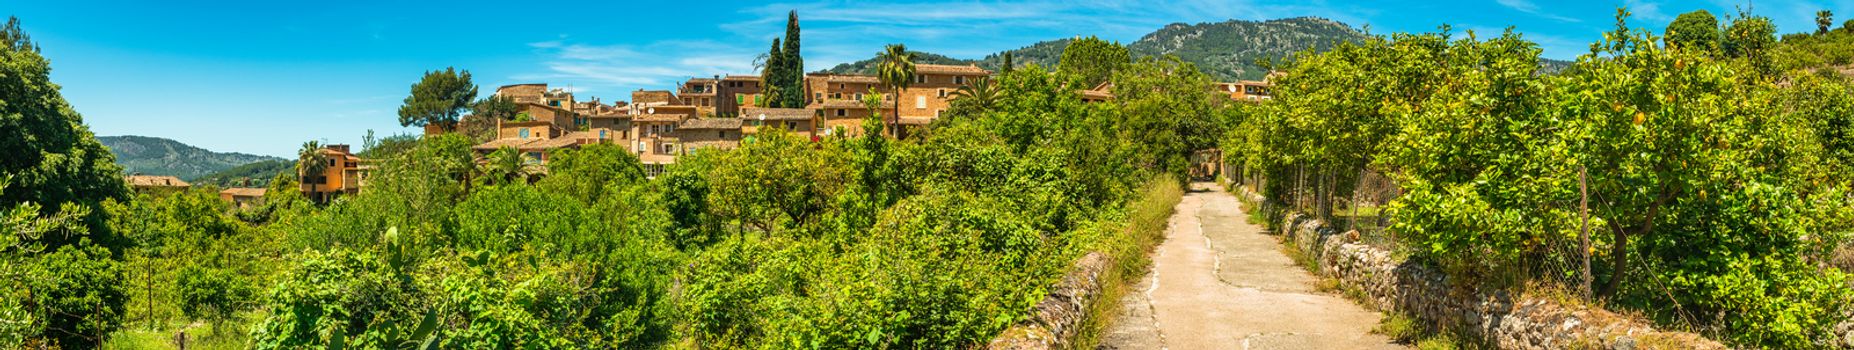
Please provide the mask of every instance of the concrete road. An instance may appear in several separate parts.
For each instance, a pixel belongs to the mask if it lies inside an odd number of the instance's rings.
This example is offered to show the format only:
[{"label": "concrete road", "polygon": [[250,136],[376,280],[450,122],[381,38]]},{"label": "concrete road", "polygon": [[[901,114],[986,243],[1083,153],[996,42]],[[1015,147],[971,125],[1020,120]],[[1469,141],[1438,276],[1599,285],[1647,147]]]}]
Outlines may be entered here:
[{"label": "concrete road", "polygon": [[1163,242],[1154,253],[1151,269],[1140,284],[1122,299],[1122,311],[1103,336],[1101,349],[1403,349],[1383,336],[1369,333],[1382,316],[1337,295],[1314,291],[1315,277],[1282,253],[1274,236],[1266,235],[1262,227],[1247,223],[1240,201],[1214,183],[1196,183],[1178,205]]}]

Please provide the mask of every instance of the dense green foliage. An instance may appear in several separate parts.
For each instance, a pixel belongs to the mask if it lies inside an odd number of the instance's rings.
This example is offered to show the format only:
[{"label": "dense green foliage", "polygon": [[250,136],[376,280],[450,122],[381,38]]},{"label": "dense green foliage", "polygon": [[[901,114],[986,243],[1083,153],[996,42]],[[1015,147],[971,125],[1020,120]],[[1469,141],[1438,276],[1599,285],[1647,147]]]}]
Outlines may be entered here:
[{"label": "dense green foliage", "polygon": [[275,157],[263,156],[231,152],[224,153],[207,150],[164,138],[137,136],[103,136],[96,139],[109,150],[125,173],[136,174],[173,176],[190,181],[258,162],[281,160]]},{"label": "dense green foliage", "polygon": [[[1304,210],[1329,213],[1370,170],[1390,176],[1402,192],[1387,208],[1394,219],[1391,231],[1416,258],[1435,263],[1465,281],[1500,287],[1540,281],[1577,290],[1581,283],[1593,283],[1596,296],[1674,326],[1697,330],[1741,346],[1788,348],[1830,347],[1838,342],[1831,331],[1851,301],[1844,272],[1825,265],[1828,252],[1848,238],[1847,116],[1854,101],[1844,95],[1851,85],[1845,77],[1773,72],[1774,31],[1765,18],[1744,15],[1728,25],[1722,47],[1674,44],[1679,50],[1663,48],[1651,33],[1624,26],[1619,13],[1617,29],[1560,75],[1539,74],[1539,47],[1510,32],[1491,38],[1429,34],[1398,34],[1297,56],[1275,87],[1276,100],[1258,108],[1225,142],[1253,178],[1261,178],[1269,197]],[[1587,187],[1589,250],[1579,244],[1584,228],[1581,187]],[[1579,265],[1586,256],[1597,266],[1586,280]]]},{"label": "dense green foliage", "polygon": [[433,124],[442,126],[447,130],[455,127],[460,114],[475,102],[479,90],[472,82],[470,73],[466,70],[461,72],[449,66],[444,71],[427,71],[419,82],[412,85],[409,96],[405,98],[403,104],[398,110],[399,122],[402,126],[424,126]]},{"label": "dense green foliage", "polygon": [[[667,172],[648,180],[638,159],[623,146],[597,144],[552,151],[543,167],[522,151],[473,152],[471,136],[456,133],[369,143],[368,156],[379,162],[364,191],[314,204],[296,189],[302,176],[325,164],[316,142],[304,144],[295,170],[271,177],[267,196],[251,208],[228,208],[210,187],[105,200],[95,211],[107,219],[102,230],[125,234],[120,261],[101,248],[40,251],[42,233],[81,227],[84,208],[42,213],[29,203],[7,215],[6,255],[0,255],[0,273],[63,272],[68,279],[33,279],[23,290],[8,284],[8,297],[0,302],[0,316],[49,305],[110,314],[28,323],[35,326],[64,322],[92,337],[56,341],[86,347],[126,322],[137,330],[160,331],[177,321],[211,324],[213,341],[259,348],[955,348],[976,346],[1022,320],[1075,259],[1094,250],[1114,255],[1123,276],[1134,276],[1182,189],[1176,177],[1193,151],[1212,146],[1234,118],[1227,100],[1209,92],[1210,78],[1178,59],[1147,59],[1107,71],[1125,96],[1117,103],[1084,104],[1074,92],[1084,79],[1031,64],[961,92],[950,116],[906,139],[831,137],[816,141],[768,128],[734,150],[704,149],[682,157]],[[36,344],[45,337],[7,329],[6,345]],[[863,122],[867,135],[883,134],[880,112]],[[83,291],[79,296],[39,292],[51,290]]]},{"label": "dense green foliage", "polygon": [[62,97],[58,86],[50,82],[50,65],[32,41],[20,30],[18,19],[10,19],[0,30],[0,130],[5,130],[0,139],[0,186],[0,237],[0,301],[0,347],[55,346],[74,348],[93,348],[118,327],[122,319],[123,287],[115,282],[121,279],[120,255],[130,242],[106,223],[112,217],[101,208],[103,204],[128,199],[128,189],[111,154],[83,124],[82,119]]},{"label": "dense green foliage", "polygon": [[1665,29],[1664,42],[1670,49],[1677,47],[1716,52],[1721,46],[1721,36],[1719,23],[1715,16],[1708,11],[1703,9],[1681,14]]},{"label": "dense green foliage", "polygon": [[1110,42],[1091,36],[1072,41],[1064,50],[1057,67],[1061,71],[1081,77],[1083,84],[1090,86],[1103,82],[1108,81],[1114,71],[1129,63],[1132,57],[1127,48],[1116,42]]}]

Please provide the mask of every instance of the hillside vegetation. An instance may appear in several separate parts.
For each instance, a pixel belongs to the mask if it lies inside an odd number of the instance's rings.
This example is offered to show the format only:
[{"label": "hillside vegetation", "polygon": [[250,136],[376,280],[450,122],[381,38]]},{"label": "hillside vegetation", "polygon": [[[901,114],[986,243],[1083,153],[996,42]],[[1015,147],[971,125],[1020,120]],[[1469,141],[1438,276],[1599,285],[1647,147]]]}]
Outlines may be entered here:
[{"label": "hillside vegetation", "polygon": [[[1215,80],[1230,81],[1241,79],[1257,80],[1267,73],[1258,63],[1262,59],[1277,60],[1303,50],[1324,51],[1339,42],[1356,42],[1366,37],[1362,32],[1343,23],[1318,17],[1298,17],[1263,21],[1232,20],[1223,22],[1193,24],[1173,23],[1143,36],[1133,43],[1125,43],[1136,58],[1175,55],[1192,64]],[[1044,67],[1054,67],[1065,49],[1073,39],[1059,39],[1040,42],[1010,51],[1017,66],[1035,63]],[[1002,63],[1003,51],[978,60],[953,58],[930,53],[917,53],[918,63],[953,64],[976,64],[983,68],[996,71]],[[876,58],[834,66],[824,72],[873,74]]]},{"label": "hillside vegetation", "polygon": [[294,164],[288,160],[275,159],[259,161],[243,165],[186,180],[195,185],[212,185],[220,187],[265,187],[280,174],[290,173],[294,172]]},{"label": "hillside vegetation", "polygon": [[216,152],[203,149],[165,138],[138,136],[103,136],[97,138],[115,157],[126,173],[137,173],[149,175],[165,175],[174,176],[184,179],[192,179],[240,166],[261,161],[283,161],[279,158],[231,152]]}]

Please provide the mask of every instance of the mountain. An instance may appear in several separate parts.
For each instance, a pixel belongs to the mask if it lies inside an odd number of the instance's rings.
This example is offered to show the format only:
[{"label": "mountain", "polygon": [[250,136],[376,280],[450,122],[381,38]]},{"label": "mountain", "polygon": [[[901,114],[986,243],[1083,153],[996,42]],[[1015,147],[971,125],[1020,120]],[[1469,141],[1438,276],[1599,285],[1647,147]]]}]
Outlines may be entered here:
[{"label": "mountain", "polygon": [[270,181],[280,174],[294,171],[294,162],[282,159],[272,159],[241,165],[188,180],[195,185],[215,185],[221,187],[267,187]]},{"label": "mountain", "polygon": [[[880,62],[878,57],[854,62],[841,64],[837,66],[821,72],[840,74],[867,74],[872,75],[876,73],[877,66]],[[919,64],[931,64],[964,65],[975,61],[971,60],[959,59],[937,54],[910,50],[913,55],[913,62]]]},{"label": "mountain", "polygon": [[[1308,49],[1325,50],[1341,41],[1360,41],[1366,37],[1362,32],[1343,23],[1318,17],[1299,17],[1264,21],[1233,20],[1215,23],[1186,24],[1176,23],[1165,26],[1128,45],[1135,58],[1171,54],[1197,65],[1199,69],[1219,80],[1260,79],[1267,72],[1256,63],[1261,59],[1279,59],[1295,52]],[[1056,39],[1037,43],[1010,51],[1017,65],[1035,63],[1048,67],[1055,67],[1070,39]],[[995,70],[1002,64],[1002,52],[976,60],[955,58],[925,52],[917,53],[916,63],[949,64],[976,64],[983,68]],[[839,65],[823,72],[872,74],[879,60],[873,58]]]},{"label": "mountain", "polygon": [[110,149],[126,173],[138,173],[150,175],[170,175],[189,180],[200,176],[225,170],[242,165],[263,161],[284,161],[280,158],[239,153],[219,153],[195,147],[170,139],[140,136],[105,136],[97,138],[101,143]]},{"label": "mountain", "polygon": [[1170,24],[1128,45],[1129,51],[1136,57],[1175,55],[1186,61],[1196,64],[1199,69],[1219,80],[1226,81],[1240,79],[1257,80],[1267,74],[1267,70],[1258,64],[1259,59],[1278,60],[1294,53],[1306,50],[1325,51],[1342,41],[1357,42],[1367,38],[1362,32],[1346,24],[1333,20],[1315,17],[1299,17],[1264,21],[1233,20],[1224,22],[1189,25],[1181,23]]}]

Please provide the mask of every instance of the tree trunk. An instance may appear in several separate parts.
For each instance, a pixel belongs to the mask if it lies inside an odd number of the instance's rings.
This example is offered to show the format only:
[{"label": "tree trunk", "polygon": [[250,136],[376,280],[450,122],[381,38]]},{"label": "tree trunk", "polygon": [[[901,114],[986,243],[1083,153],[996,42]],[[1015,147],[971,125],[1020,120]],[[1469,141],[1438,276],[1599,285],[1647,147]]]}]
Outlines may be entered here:
[{"label": "tree trunk", "polygon": [[1601,294],[1606,297],[1613,297],[1618,290],[1622,280],[1626,277],[1627,259],[1627,243],[1628,233],[1624,230],[1619,229],[1614,232],[1615,239],[1614,246],[1612,250],[1612,277],[1605,287]]},{"label": "tree trunk", "polygon": [[1580,165],[1579,179],[1581,224],[1580,229],[1580,242],[1581,270],[1582,278],[1580,291],[1586,299],[1592,297],[1592,285],[1591,250],[1589,232],[1589,220],[1587,178],[1587,170]]}]

